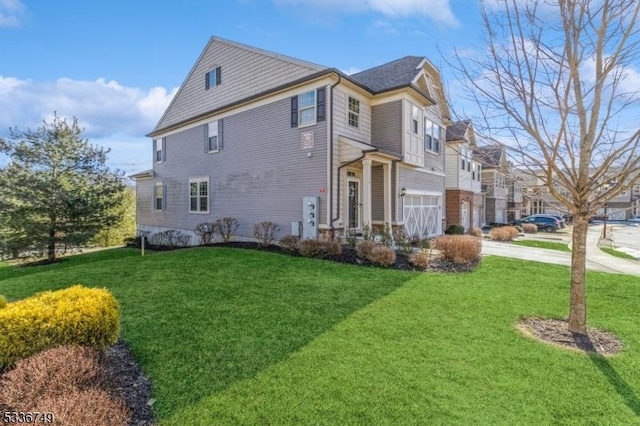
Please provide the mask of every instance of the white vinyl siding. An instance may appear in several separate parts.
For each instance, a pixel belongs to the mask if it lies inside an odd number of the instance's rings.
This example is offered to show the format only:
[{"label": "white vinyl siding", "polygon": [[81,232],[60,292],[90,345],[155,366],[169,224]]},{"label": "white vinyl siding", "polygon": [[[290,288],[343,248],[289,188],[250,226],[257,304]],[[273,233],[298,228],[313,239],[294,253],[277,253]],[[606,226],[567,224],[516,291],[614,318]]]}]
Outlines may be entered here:
[{"label": "white vinyl siding", "polygon": [[422,111],[415,105],[405,100],[405,110],[406,130],[404,136],[403,158],[406,163],[422,167],[424,164],[424,155],[423,138],[420,134],[422,119]]}]

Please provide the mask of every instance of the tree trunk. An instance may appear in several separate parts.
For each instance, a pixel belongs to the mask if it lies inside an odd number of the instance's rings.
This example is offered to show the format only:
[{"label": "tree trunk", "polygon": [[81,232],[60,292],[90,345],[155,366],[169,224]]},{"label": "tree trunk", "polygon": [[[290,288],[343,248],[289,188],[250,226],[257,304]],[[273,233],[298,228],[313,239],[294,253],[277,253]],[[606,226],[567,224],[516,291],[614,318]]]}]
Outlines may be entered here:
[{"label": "tree trunk", "polygon": [[586,267],[586,245],[588,225],[588,217],[580,215],[575,216],[572,240],[571,282],[569,322],[569,331],[575,333],[586,335],[586,287],[585,283]]},{"label": "tree trunk", "polygon": [[55,219],[52,219],[52,222],[50,223],[48,243],[48,261],[51,262],[55,262],[56,258],[56,254],[55,247],[56,249],[55,238]]}]

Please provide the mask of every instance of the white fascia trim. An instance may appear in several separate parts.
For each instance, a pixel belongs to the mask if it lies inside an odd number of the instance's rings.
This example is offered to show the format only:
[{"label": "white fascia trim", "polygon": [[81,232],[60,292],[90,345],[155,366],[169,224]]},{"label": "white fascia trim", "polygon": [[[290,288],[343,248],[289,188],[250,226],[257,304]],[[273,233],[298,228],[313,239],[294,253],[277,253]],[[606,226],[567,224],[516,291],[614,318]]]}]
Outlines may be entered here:
[{"label": "white fascia trim", "polygon": [[416,189],[406,188],[406,195],[414,195],[431,196],[442,197],[443,193],[442,192],[432,191],[425,191]]},{"label": "white fascia trim", "polygon": [[440,177],[446,177],[446,174],[444,173],[432,171],[422,168],[418,168],[408,167],[403,164],[398,164],[405,169],[413,171],[432,175]]}]

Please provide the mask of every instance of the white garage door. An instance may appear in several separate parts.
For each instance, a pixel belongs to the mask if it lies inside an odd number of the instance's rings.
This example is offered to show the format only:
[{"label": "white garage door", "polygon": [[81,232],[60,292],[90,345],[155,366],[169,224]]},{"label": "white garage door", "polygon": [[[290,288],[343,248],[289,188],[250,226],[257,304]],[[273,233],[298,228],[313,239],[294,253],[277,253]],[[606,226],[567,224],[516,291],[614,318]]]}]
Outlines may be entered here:
[{"label": "white garage door", "polygon": [[441,203],[442,197],[433,195],[406,194],[403,198],[403,221],[408,236],[418,235],[420,238],[436,236],[441,234]]}]

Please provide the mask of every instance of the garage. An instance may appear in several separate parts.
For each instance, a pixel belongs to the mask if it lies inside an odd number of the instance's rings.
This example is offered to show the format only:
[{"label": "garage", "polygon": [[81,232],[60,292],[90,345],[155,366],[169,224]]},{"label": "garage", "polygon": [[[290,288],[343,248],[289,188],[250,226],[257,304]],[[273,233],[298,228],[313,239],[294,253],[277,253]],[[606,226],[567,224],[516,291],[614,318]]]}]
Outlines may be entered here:
[{"label": "garage", "polygon": [[437,236],[442,234],[441,226],[442,222],[441,214],[442,208],[442,194],[414,193],[407,193],[403,198],[403,220],[406,232],[408,236],[418,235],[421,238]]}]

